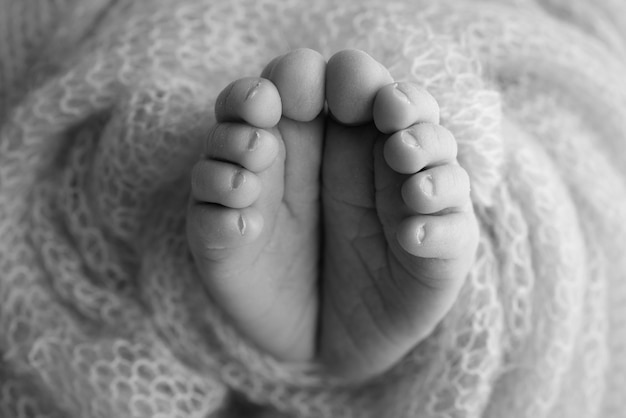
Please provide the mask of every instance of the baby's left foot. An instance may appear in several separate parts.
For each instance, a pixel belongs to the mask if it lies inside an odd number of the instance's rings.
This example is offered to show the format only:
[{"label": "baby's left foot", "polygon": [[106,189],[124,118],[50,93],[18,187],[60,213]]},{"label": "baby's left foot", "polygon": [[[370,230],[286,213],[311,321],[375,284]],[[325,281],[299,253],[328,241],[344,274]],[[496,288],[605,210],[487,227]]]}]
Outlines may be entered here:
[{"label": "baby's left foot", "polygon": [[432,96],[412,83],[394,83],[386,69],[363,51],[341,51],[328,61],[326,79],[328,107],[334,118],[327,129],[323,161],[324,257],[321,340],[321,360],[332,373],[351,380],[367,378],[387,369],[430,333],[452,306],[473,261],[477,243],[477,225],[470,199],[469,177],[456,161],[457,146],[453,135],[439,124],[439,107]]}]

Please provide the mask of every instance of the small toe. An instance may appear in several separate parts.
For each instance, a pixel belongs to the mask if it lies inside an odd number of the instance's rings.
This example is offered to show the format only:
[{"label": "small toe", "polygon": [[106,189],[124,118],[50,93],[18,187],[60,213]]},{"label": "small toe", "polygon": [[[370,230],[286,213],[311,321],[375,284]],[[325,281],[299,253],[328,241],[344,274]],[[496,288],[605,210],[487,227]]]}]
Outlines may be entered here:
[{"label": "small toe", "polygon": [[253,172],[259,172],[268,168],[275,160],[279,152],[279,145],[278,140],[273,134],[266,130],[253,127],[249,125],[232,123],[219,123],[213,128],[209,134],[205,144],[205,154],[208,158],[237,164]]},{"label": "small toe", "polygon": [[473,251],[477,239],[477,235],[474,215],[472,211],[456,212],[443,215],[417,215],[408,217],[398,225],[397,238],[400,245],[404,250],[413,255],[422,258],[455,259],[461,258],[467,253]]},{"label": "small toe", "polygon": [[262,78],[254,77],[238,79],[230,84],[218,95],[215,107],[215,114],[218,122],[238,122],[243,121],[260,128],[270,128],[276,125],[280,119],[282,112],[282,106],[279,93],[275,85],[270,81]]},{"label": "small toe", "polygon": [[372,109],[377,92],[384,86],[394,81],[386,68],[365,52],[358,50],[343,50],[332,56],[328,62],[326,69],[326,98],[330,112],[338,122],[349,125],[358,125],[368,123],[373,120]]},{"label": "small toe", "polygon": [[262,73],[274,83],[280,95],[282,103],[283,115],[291,119],[302,122],[309,122],[316,118],[323,110],[325,98],[325,81],[326,63],[322,55],[313,50],[304,48],[292,51],[271,61],[266,70]]},{"label": "small toe", "polygon": [[193,202],[189,208],[187,222],[187,231],[188,241],[192,252],[198,260],[214,260],[221,254],[221,250],[234,248],[251,243],[260,236],[264,223],[263,216],[256,208],[234,209],[212,204]]},{"label": "small toe", "polygon": [[416,173],[426,167],[455,161],[457,154],[457,143],[451,132],[442,126],[431,123],[420,123],[395,133],[388,138],[384,146],[384,155],[387,163],[395,172],[406,174]]},{"label": "small toe", "polygon": [[193,167],[191,177],[192,191],[192,195],[197,201],[217,204],[232,208],[244,208],[253,204],[258,198],[261,192],[262,185],[258,177],[253,173],[243,168],[236,165],[224,162],[212,160],[201,160]]},{"label": "small toe", "polygon": [[398,82],[384,86],[378,91],[373,106],[373,117],[377,129],[384,133],[389,134],[402,129],[405,129],[412,125],[420,123],[427,123],[438,124],[440,119],[439,106],[437,102],[431,94],[413,83],[403,82]]},{"label": "small toe", "polygon": [[407,206],[418,213],[425,214],[430,214],[439,212],[445,210],[459,210],[467,206],[470,201],[470,181],[467,172],[460,166],[456,164],[446,164],[425,170],[411,176],[404,182],[401,191],[403,199]]}]

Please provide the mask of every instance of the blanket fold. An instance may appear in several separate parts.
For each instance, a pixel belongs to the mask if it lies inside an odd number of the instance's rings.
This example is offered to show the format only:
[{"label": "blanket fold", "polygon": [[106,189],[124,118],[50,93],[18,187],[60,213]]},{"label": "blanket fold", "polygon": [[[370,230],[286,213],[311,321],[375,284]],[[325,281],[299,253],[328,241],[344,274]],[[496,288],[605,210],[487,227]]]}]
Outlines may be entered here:
[{"label": "blanket fold", "polygon": [[[626,119],[626,7],[618,0],[568,2],[564,0],[376,1],[317,2],[261,0],[163,0],[59,2],[0,0],[0,59],[0,417],[232,417],[240,398],[287,417],[619,417],[623,412],[621,393],[626,382]],[[427,88],[440,103],[442,122],[459,140],[459,160],[471,176],[473,203],[482,228],[477,258],[456,304],[430,337],[418,345],[395,368],[365,384],[346,387],[309,368],[283,364],[257,350],[231,326],[202,287],[185,240],[185,220],[190,168],[200,154],[201,142],[214,122],[213,105],[219,91],[233,79],[258,73],[271,58],[297,46],[316,49],[327,57],[343,48],[362,48],[388,67],[396,80],[411,80]]]}]

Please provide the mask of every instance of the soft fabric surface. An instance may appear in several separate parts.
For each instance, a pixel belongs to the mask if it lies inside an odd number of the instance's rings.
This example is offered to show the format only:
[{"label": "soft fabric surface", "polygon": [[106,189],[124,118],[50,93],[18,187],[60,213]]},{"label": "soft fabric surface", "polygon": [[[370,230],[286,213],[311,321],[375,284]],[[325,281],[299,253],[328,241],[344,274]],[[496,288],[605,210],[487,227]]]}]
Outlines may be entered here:
[{"label": "soft fabric surface", "polygon": [[[626,383],[626,80],[626,7],[621,0],[396,1],[146,0],[0,0],[0,417],[174,417],[253,416],[242,400],[297,417],[621,417]],[[213,122],[212,112],[215,96],[231,79],[256,74],[269,59],[294,47],[311,47],[327,55],[345,47],[365,49],[390,68],[395,78],[413,80],[429,88],[442,107],[442,121],[459,139],[460,160],[472,177],[472,194],[482,231],[478,257],[457,304],[432,335],[389,372],[366,384],[344,388],[311,370],[281,364],[257,351],[230,327],[202,289],[187,249],[184,231],[188,171],[198,155],[200,142]]]}]

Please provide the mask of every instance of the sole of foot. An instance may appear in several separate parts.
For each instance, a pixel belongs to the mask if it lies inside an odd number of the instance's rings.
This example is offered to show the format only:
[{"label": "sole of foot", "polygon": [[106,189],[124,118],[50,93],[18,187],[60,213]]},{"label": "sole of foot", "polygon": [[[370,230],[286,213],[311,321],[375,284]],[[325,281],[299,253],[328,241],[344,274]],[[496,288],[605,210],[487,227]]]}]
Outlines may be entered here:
[{"label": "sole of foot", "polygon": [[478,230],[470,199],[469,176],[456,160],[457,148],[453,135],[439,124],[439,106],[430,94],[413,83],[395,81],[382,65],[361,50],[344,50],[331,57],[326,68],[326,96],[332,120],[327,126],[322,172],[323,221],[324,225],[322,318],[320,340],[320,360],[330,373],[350,381],[366,379],[388,369],[431,332],[452,306],[474,259],[478,238]]},{"label": "sole of foot", "polygon": [[232,320],[233,324],[260,348],[282,360],[293,361],[310,360],[314,354],[318,305],[319,247],[321,226],[319,216],[320,200],[319,178],[324,130],[323,116],[326,62],[320,54],[308,49],[299,49],[277,58],[268,64],[261,76],[236,80],[226,87],[217,98],[215,110],[217,123],[206,140],[204,158],[195,165],[192,172],[192,200],[189,207],[187,229],[188,241],[200,275],[211,296]]}]

